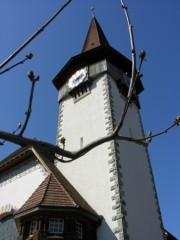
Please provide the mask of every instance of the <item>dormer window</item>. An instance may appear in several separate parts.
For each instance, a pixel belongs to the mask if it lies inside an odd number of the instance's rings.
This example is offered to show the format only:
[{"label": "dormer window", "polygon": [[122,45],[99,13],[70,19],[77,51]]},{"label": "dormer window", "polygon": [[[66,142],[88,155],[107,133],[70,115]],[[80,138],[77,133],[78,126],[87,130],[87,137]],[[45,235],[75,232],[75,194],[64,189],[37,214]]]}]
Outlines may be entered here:
[{"label": "dormer window", "polygon": [[64,219],[58,218],[50,218],[49,221],[49,233],[59,233],[57,234],[63,233],[64,229]]}]

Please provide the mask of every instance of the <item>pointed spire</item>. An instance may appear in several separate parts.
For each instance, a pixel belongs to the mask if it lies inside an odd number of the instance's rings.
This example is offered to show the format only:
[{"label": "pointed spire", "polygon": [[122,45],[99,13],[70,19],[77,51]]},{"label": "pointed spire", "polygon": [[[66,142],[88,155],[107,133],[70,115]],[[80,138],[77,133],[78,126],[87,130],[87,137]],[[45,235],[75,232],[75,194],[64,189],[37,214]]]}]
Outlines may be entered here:
[{"label": "pointed spire", "polygon": [[105,44],[109,44],[107,39],[103,31],[94,15],[94,8],[91,8],[92,12],[92,18],[87,35],[82,49],[82,53],[97,47]]}]

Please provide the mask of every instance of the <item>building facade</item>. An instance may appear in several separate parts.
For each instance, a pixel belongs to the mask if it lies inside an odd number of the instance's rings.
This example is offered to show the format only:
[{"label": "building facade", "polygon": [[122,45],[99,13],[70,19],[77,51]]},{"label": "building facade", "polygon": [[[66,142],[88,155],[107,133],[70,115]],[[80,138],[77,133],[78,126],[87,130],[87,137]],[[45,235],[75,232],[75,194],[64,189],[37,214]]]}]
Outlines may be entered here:
[{"label": "building facade", "polygon": [[[69,240],[73,239],[90,240],[165,240],[175,239],[170,233],[164,231],[150,162],[147,147],[136,143],[119,140],[111,140],[93,149],[70,163],[62,163],[69,160],[64,157],[55,155],[45,148],[36,148],[29,146],[21,148],[0,162],[0,240],[49,240],[62,239]],[[59,112],[57,136],[57,145],[68,150],[77,151],[97,139],[110,135],[118,122],[124,107],[130,81],[131,71],[131,61],[111,47],[96,18],[93,16],[82,50],[80,54],[71,58],[53,80],[54,84],[58,91]],[[134,138],[144,137],[143,127],[141,121],[139,95],[144,89],[140,79],[138,79],[127,115],[119,135]]]},{"label": "building facade", "polygon": [[64,239],[68,240],[75,239],[88,239],[86,240],[96,239],[96,229],[100,223],[100,218],[96,212],[91,207],[54,165],[54,156],[44,149],[37,149],[30,147],[26,147],[20,149],[1,162],[0,167],[0,240],[23,240],[31,239],[35,240],[58,239]]}]

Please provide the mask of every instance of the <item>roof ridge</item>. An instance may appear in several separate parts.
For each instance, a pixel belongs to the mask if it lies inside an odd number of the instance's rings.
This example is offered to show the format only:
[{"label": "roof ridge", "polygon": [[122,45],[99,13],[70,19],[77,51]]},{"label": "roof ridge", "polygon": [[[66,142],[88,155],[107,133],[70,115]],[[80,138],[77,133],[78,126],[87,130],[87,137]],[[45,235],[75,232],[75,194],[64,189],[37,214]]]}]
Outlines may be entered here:
[{"label": "roof ridge", "polygon": [[[53,174],[53,176],[57,182],[63,189],[69,197],[70,198],[72,203],[75,203],[75,205],[78,205],[78,202],[77,204],[76,199],[75,201],[69,192],[68,192],[64,186],[58,179],[56,176],[56,175]],[[69,181],[68,180],[68,182],[69,182]]]},{"label": "roof ridge", "polygon": [[41,205],[45,198],[48,188],[48,186],[49,186],[52,175],[52,173],[51,173],[46,177],[42,183],[46,180],[45,179],[47,179],[49,176],[48,182],[46,186],[46,188],[43,195],[42,199],[39,204],[40,205]]}]

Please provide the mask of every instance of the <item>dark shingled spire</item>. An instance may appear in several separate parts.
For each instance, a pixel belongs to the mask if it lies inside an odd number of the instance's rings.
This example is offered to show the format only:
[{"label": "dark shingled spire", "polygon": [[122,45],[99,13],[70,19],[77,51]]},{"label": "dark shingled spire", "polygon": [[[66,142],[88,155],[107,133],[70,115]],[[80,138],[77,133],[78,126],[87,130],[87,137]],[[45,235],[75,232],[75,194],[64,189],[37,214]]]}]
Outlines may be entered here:
[{"label": "dark shingled spire", "polygon": [[107,39],[105,35],[96,18],[94,16],[91,21],[87,35],[83,46],[82,53],[105,44],[109,44]]}]

